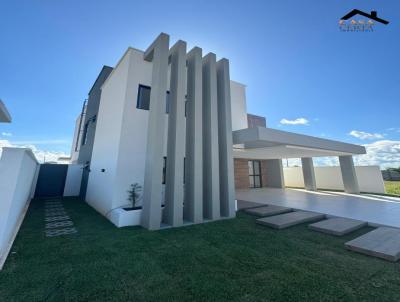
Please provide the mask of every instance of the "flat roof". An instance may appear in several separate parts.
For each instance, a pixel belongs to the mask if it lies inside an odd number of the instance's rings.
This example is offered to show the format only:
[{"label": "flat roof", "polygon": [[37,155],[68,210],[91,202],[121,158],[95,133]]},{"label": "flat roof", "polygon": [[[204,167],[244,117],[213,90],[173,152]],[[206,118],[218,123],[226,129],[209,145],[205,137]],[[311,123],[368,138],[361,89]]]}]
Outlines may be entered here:
[{"label": "flat roof", "polygon": [[234,157],[241,158],[269,159],[286,158],[313,157],[366,154],[366,149],[362,146],[326,139],[300,134],[262,127],[249,128],[233,131]]},{"label": "flat roof", "polygon": [[10,123],[12,119],[11,116],[8,111],[1,99],[0,100],[0,122],[5,122]]}]

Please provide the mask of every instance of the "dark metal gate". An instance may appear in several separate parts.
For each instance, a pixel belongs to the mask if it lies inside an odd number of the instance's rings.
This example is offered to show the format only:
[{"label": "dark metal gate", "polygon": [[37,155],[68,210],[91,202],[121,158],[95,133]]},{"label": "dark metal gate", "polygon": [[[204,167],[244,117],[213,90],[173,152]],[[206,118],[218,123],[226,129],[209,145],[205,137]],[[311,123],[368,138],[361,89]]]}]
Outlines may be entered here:
[{"label": "dark metal gate", "polygon": [[56,197],[63,196],[68,167],[68,165],[62,164],[41,164],[40,167],[37,183],[35,193],[35,197]]}]

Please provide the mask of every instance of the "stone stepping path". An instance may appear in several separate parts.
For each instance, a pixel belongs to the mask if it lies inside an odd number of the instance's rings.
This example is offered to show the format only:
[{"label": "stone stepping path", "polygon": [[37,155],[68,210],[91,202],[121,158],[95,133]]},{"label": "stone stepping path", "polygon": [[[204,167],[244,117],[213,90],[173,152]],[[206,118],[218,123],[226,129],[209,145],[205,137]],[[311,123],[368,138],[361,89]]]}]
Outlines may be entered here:
[{"label": "stone stepping path", "polygon": [[72,234],[77,233],[77,229],[75,228],[73,223],[70,219],[65,210],[62,203],[59,201],[53,201],[49,200],[45,202],[45,219],[44,217],[45,225],[45,231],[46,237],[52,237]]},{"label": "stone stepping path", "polygon": [[366,222],[350,219],[344,218],[331,218],[326,220],[325,220],[309,225],[309,228],[312,230],[338,236],[342,236],[349,233],[359,229],[367,225]]},{"label": "stone stepping path", "polygon": [[350,250],[361,253],[371,256],[378,257],[389,261],[396,262],[400,257],[400,229],[387,227],[380,227],[355,239],[345,243],[345,247]]},{"label": "stone stepping path", "polygon": [[292,209],[290,208],[279,206],[272,205],[269,205],[265,206],[253,208],[243,210],[249,214],[255,216],[262,217],[266,217],[281,214],[287,213],[292,211]]},{"label": "stone stepping path", "polygon": [[237,200],[237,206],[238,210],[242,210],[252,208],[261,207],[266,205],[264,204],[263,204],[255,202],[241,200]]},{"label": "stone stepping path", "polygon": [[286,228],[303,223],[317,221],[325,218],[325,215],[319,213],[304,211],[297,211],[269,217],[261,218],[256,220],[256,223],[268,226],[277,229],[282,229]]}]

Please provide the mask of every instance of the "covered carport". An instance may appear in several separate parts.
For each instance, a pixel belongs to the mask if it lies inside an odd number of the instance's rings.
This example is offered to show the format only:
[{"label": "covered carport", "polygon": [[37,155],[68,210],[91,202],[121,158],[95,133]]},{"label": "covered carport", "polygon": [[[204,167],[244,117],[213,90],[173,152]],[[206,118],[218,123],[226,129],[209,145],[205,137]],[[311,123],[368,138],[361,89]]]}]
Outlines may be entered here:
[{"label": "covered carport", "polygon": [[233,134],[233,154],[234,158],[265,160],[267,161],[266,177],[268,187],[281,188],[285,187],[284,181],[282,159],[285,158],[301,158],[305,189],[312,191],[316,190],[316,182],[313,161],[313,157],[321,157],[334,156],[339,158],[340,167],[345,191],[347,193],[358,194],[360,191],[352,155],[366,154],[365,147],[337,141],[325,139],[263,127],[255,127],[234,131]]}]

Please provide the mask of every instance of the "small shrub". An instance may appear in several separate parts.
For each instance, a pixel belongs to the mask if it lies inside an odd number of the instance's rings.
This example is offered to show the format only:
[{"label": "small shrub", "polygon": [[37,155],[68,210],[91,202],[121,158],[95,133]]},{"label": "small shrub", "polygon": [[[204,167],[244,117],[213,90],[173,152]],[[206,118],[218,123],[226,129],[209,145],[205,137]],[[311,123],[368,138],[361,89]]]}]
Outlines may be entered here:
[{"label": "small shrub", "polygon": [[131,184],[131,187],[129,191],[128,189],[128,193],[129,195],[128,200],[132,202],[132,207],[138,206],[137,205],[136,203],[138,202],[142,188],[138,183],[133,183],[135,184]]}]

